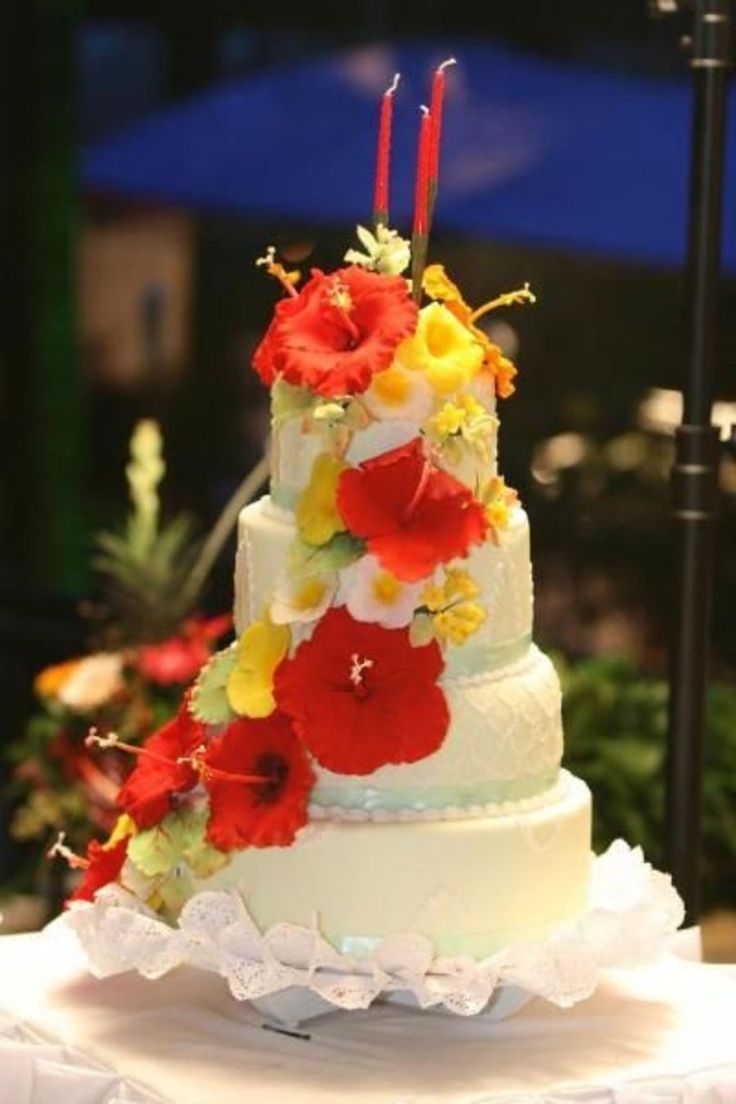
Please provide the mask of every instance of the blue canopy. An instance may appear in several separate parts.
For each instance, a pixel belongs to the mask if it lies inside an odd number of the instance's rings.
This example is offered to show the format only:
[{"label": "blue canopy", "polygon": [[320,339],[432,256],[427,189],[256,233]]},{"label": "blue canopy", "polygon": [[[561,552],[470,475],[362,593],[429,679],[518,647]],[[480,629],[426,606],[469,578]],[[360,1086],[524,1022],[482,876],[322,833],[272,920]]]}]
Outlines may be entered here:
[{"label": "blue canopy", "polygon": [[[428,101],[431,69],[450,53],[459,61],[448,77],[437,224],[449,230],[658,264],[678,264],[685,252],[690,111],[689,81],[641,79],[545,61],[490,44],[460,41],[439,48],[428,43],[361,48],[223,83],[124,129],[86,151],[81,169],[84,187],[218,212],[350,225],[370,218],[378,101],[395,70],[403,74],[395,108],[390,222],[406,232],[410,222],[419,103]],[[724,238],[726,264],[736,270],[736,110],[731,110]]]}]

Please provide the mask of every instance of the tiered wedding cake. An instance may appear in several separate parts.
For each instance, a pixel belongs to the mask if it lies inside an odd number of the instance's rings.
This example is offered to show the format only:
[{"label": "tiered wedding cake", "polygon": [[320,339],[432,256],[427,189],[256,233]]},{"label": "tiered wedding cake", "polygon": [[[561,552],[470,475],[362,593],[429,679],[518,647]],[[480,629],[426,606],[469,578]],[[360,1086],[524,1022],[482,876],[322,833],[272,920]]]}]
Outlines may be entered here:
[{"label": "tiered wedding cake", "polygon": [[121,816],[111,837],[74,862],[86,871],[69,914],[99,974],[135,967],[152,978],[184,960],[219,970],[240,999],[303,986],[344,1007],[363,1007],[381,992],[410,989],[422,1007],[440,1003],[464,1014],[484,1008],[497,985],[521,987],[566,1004],[591,992],[599,966],[647,956],[679,921],[679,904],[668,883],[622,843],[596,861],[590,854],[590,795],[585,784],[561,769],[560,689],[553,667],[532,641],[532,587],[527,516],[497,470],[498,400],[511,395],[516,371],[481,326],[490,310],[534,299],[527,287],[471,307],[441,265],[424,263],[434,195],[443,70],[436,73],[432,110],[423,116],[412,246],[386,227],[387,121],[394,86],[384,96],[374,232],[358,229],[363,251],[350,250],[338,272],[287,273],[270,249],[261,262],[284,290],[253,364],[272,394],[272,493],[241,512],[235,580],[237,640],[205,666],[173,719],[140,749],[106,737],[139,757],[119,796]]}]

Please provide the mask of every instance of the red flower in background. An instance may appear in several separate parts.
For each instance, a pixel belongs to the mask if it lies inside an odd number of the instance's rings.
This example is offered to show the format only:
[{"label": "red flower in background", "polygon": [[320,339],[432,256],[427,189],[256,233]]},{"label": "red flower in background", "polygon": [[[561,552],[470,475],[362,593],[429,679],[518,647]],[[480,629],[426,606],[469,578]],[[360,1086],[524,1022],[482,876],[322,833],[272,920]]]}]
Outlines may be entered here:
[{"label": "red flower in background", "polygon": [[229,614],[208,619],[197,617],[186,620],[180,634],[156,644],[144,645],[137,650],[136,663],[139,672],[146,680],[160,685],[187,684],[195,677],[211,655],[213,643],[232,628],[232,618]]},{"label": "red flower in background", "polygon": [[306,822],[309,795],[314,784],[314,775],[308,756],[294,732],[290,718],[277,712],[264,719],[242,718],[231,723],[222,734],[213,740],[201,760],[201,776],[210,798],[210,816],[206,838],[223,852],[247,847],[286,846],[292,843],[296,833]]},{"label": "red flower in background", "polygon": [[129,836],[121,839],[111,847],[106,847],[95,840],[90,842],[87,851],[85,872],[81,883],[65,902],[65,908],[75,901],[92,901],[99,890],[117,879],[121,871],[126,858]]},{"label": "red flower in background", "polygon": [[155,826],[171,811],[175,794],[190,790],[198,783],[198,775],[191,764],[178,761],[192,755],[205,741],[205,726],[193,718],[189,710],[189,696],[186,695],[177,716],[157,730],[143,745],[136,766],[118,793],[117,805],[131,816],[141,831]]},{"label": "red flower in background", "polygon": [[366,541],[369,552],[376,556],[385,568],[403,581],[414,582],[431,575],[438,565],[466,555],[473,544],[481,543],[486,538],[488,523],[482,504],[475,499],[470,489],[451,475],[433,466],[425,455],[422,440],[418,437],[409,443],[343,472],[339,479],[337,497],[339,513],[350,532]]},{"label": "red flower in background", "polygon": [[442,744],[449,724],[448,705],[437,681],[444,667],[440,649],[435,641],[423,647],[412,647],[407,629],[386,629],[375,623],[357,622],[343,607],[330,609],[317,625],[312,637],[300,644],[293,658],[282,662],[275,674],[275,696],[279,706],[293,716],[296,730],[319,763],[330,770],[345,774],[366,775],[386,764],[412,763],[433,754]]},{"label": "red flower in background", "polygon": [[376,374],[389,366],[399,342],[414,332],[418,309],[411,299],[405,279],[368,272],[358,266],[350,266],[327,275],[316,269],[298,296],[285,299],[277,304],[274,318],[254,357],[254,369],[269,387],[279,375],[292,384],[305,387],[325,396],[338,396],[363,392]]}]

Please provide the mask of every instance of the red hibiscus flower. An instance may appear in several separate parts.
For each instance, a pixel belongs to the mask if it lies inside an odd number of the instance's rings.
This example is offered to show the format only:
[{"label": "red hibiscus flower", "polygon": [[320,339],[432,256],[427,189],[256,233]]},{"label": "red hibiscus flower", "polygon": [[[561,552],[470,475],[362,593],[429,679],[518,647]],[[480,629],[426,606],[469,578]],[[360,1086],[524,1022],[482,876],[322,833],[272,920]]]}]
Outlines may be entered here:
[{"label": "red hibiscus flower", "polygon": [[386,569],[403,581],[414,582],[431,575],[438,565],[467,554],[471,546],[484,540],[489,527],[483,506],[474,498],[470,489],[451,475],[434,467],[424,453],[422,440],[417,437],[409,443],[343,472],[339,480],[337,496],[338,509],[349,532],[366,540],[368,551],[377,557]]},{"label": "red hibiscus flower", "polygon": [[87,849],[86,864],[83,878],[80,884],[65,902],[65,908],[75,901],[93,901],[97,891],[117,879],[125,861],[129,837],[124,837],[111,847],[107,848],[95,840],[91,841]]},{"label": "red hibiscus flower", "polygon": [[208,619],[192,618],[185,622],[182,633],[156,644],[145,645],[139,648],[137,654],[137,666],[140,673],[146,680],[161,685],[186,684],[194,678],[210,656],[213,643],[231,628],[233,622],[229,614]]},{"label": "red hibiscus flower", "polygon": [[343,607],[330,609],[318,623],[312,637],[300,645],[292,659],[283,661],[275,674],[275,696],[280,707],[292,715],[298,734],[321,765],[338,773],[366,775],[386,764],[412,763],[433,753],[442,745],[450,719],[445,696],[436,682],[444,666],[440,650],[435,641],[424,647],[412,647],[406,629],[386,629],[374,623],[357,622]]},{"label": "red hibiscus flower", "polygon": [[398,343],[415,330],[418,307],[411,301],[405,279],[375,274],[354,265],[327,275],[316,269],[299,295],[279,302],[272,322],[254,357],[254,368],[269,387],[279,375],[294,385],[306,387],[324,396],[338,396],[363,392],[369,385],[373,375],[389,367]]},{"label": "red hibiscus flower", "polygon": [[139,751],[139,758],[136,766],[118,793],[117,804],[131,816],[140,830],[148,829],[158,824],[172,809],[176,794],[190,790],[198,783],[198,775],[190,764],[178,761],[191,755],[205,742],[205,726],[194,719],[189,711],[189,700],[187,695],[176,717],[165,724],[150,737]]},{"label": "red hibiscus flower", "polygon": [[206,838],[223,852],[248,847],[287,846],[293,842],[296,833],[307,821],[308,798],[314,783],[314,776],[308,756],[294,732],[290,718],[277,712],[264,719],[241,718],[231,723],[209,746],[200,763],[201,778],[210,795],[210,816]]}]

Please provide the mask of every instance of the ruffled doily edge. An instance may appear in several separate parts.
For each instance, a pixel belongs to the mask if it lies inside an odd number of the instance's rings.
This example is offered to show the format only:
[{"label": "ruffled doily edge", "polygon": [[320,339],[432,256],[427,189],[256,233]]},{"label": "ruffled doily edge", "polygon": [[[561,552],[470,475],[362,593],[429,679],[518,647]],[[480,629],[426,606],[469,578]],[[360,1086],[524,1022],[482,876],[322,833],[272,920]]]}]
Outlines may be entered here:
[{"label": "ruffled doily edge", "polygon": [[398,933],[382,939],[371,953],[358,956],[340,953],[321,935],[316,920],[310,928],[282,922],[262,932],[252,919],[241,896],[233,891],[200,891],[184,907],[174,928],[119,885],[101,889],[93,903],[75,903],[63,918],[77,936],[93,974],[101,978],[133,970],[152,980],[185,963],[221,974],[236,1000],[256,1000],[296,988],[310,991],[329,1004],[342,1009],[364,1009],[383,994],[408,992],[421,1010],[438,1006],[461,1015],[479,1014],[502,989],[512,987],[565,1008],[591,996],[604,969],[642,965],[656,958],[684,919],[684,906],[669,877],[646,864],[641,850],[618,840],[593,861],[588,908],[540,940],[515,942],[486,958],[436,956],[431,940],[418,933]]}]

